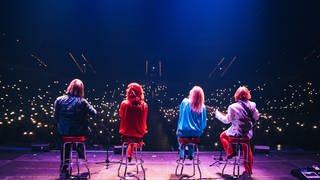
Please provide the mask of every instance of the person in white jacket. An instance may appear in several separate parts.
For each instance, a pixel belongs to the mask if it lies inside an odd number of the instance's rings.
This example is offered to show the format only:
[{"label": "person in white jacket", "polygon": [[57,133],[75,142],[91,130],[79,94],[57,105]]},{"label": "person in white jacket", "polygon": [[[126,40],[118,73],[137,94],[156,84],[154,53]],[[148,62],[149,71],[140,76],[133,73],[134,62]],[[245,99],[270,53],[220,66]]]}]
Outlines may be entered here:
[{"label": "person in white jacket", "polygon": [[[238,88],[234,95],[234,96],[236,102],[232,104],[228,107],[227,114],[222,113],[219,110],[215,110],[215,117],[223,123],[226,124],[231,124],[231,126],[225,131],[221,133],[220,138],[223,147],[229,159],[235,155],[234,148],[230,148],[228,153],[227,151],[227,147],[232,137],[239,138],[247,138],[251,139],[253,137],[253,133],[252,129],[256,122],[259,118],[259,113],[256,107],[256,103],[249,101],[251,97],[250,91],[245,87],[243,86]],[[246,172],[250,175],[252,174],[252,166],[253,162],[252,157],[252,152],[250,146],[250,141],[248,141],[248,151],[249,167],[247,163],[244,164]],[[247,146],[243,146],[242,148],[244,152],[245,152]],[[245,155],[244,159],[246,159],[246,153],[242,153]]]}]

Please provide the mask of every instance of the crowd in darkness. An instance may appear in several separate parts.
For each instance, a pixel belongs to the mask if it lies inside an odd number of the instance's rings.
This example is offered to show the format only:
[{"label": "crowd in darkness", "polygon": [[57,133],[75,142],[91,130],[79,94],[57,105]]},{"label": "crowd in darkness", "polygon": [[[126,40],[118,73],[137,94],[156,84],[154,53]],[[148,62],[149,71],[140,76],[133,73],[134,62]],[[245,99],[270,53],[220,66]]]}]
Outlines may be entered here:
[{"label": "crowd in darkness", "polygon": [[[257,102],[257,107],[261,115],[260,119],[255,128],[253,144],[269,145],[278,149],[290,148],[319,149],[319,144],[311,140],[320,135],[320,122],[315,114],[319,99],[320,89],[312,82],[296,82],[278,83],[274,82],[263,83],[258,85],[246,84],[239,81],[228,87],[222,88],[204,87],[205,95],[205,104],[225,112],[230,104],[234,102],[233,94],[240,85],[247,85],[251,91],[253,101]],[[48,142],[55,148],[57,143],[56,125],[53,121],[53,105],[55,98],[63,94],[69,82],[68,81],[54,80],[43,83],[33,83],[24,79],[10,79],[0,75],[0,136],[1,134],[0,145],[8,145],[44,142]],[[128,82],[114,81],[105,81],[102,88],[93,88],[85,85],[85,97],[99,113],[96,117],[90,117],[90,125],[91,131],[89,143],[91,148],[98,146],[103,147],[107,140],[110,145],[119,144],[119,105],[125,97],[125,92]],[[144,86],[146,103],[150,104],[148,126],[153,126],[150,120],[151,114],[157,116],[170,140],[170,146],[176,147],[176,130],[180,104],[183,98],[188,96],[188,90],[196,83],[184,88],[179,88],[169,83],[161,82],[139,82]],[[219,134],[228,127],[216,120],[212,112],[208,112],[207,117],[208,124],[202,139],[202,145],[209,150],[220,145]]]}]

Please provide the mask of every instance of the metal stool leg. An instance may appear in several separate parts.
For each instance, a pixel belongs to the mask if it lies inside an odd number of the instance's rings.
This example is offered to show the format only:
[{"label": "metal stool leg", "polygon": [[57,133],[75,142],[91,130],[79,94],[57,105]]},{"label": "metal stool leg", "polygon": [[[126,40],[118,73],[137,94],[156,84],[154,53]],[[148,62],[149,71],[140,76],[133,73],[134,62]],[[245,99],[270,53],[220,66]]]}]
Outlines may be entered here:
[{"label": "metal stool leg", "polygon": [[138,166],[139,165],[138,160],[138,150],[137,152],[138,147],[135,143],[134,146],[134,152],[135,162],[137,175],[139,173]]},{"label": "metal stool leg", "polygon": [[193,172],[194,173],[190,176],[193,177],[195,174],[195,167],[196,165],[195,160],[195,156],[192,160]]},{"label": "metal stool leg", "polygon": [[146,179],[145,170],[143,166],[144,160],[142,158],[142,144],[139,149],[140,151],[140,162],[141,168],[143,172],[144,180]]},{"label": "metal stool leg", "polygon": [[228,163],[228,152],[231,145],[231,143],[228,143],[227,149],[226,153],[227,151],[226,156],[226,162],[222,170],[222,175],[224,175],[224,171]]},{"label": "metal stool leg", "polygon": [[[196,172],[196,167],[199,172],[200,178],[200,179],[202,178],[202,174],[201,172],[200,165],[199,152],[198,145],[193,143],[189,143],[185,144],[181,144],[180,146],[180,150],[181,150],[187,146],[192,146],[194,154],[194,156],[192,160],[192,168],[193,172],[192,175],[188,176],[188,178],[195,176]],[[177,165],[175,171],[175,175],[178,176],[182,176],[185,164],[185,158],[181,159],[179,156],[179,159],[175,162],[177,162]],[[180,165],[181,165],[180,173],[178,173]],[[184,157],[186,156],[184,153]]]},{"label": "metal stool leg", "polygon": [[123,142],[122,147],[121,157],[118,169],[118,177],[121,177],[120,174],[121,167],[123,164],[124,148],[124,144]]},{"label": "metal stool leg", "polygon": [[[77,152],[76,159],[77,172],[77,176],[81,175],[80,174],[79,160],[79,155]],[[79,144],[77,141],[75,144],[75,145],[77,149]]]},{"label": "metal stool leg", "polygon": [[[176,177],[177,176],[181,176],[183,171],[183,169],[184,159],[181,159],[179,154],[179,159],[175,162],[177,162],[177,164],[175,172]],[[183,147],[184,149],[184,145],[182,144],[181,143],[179,149],[181,152]],[[178,171],[180,164],[181,166],[180,174],[178,174]],[[182,160],[182,164],[181,162]]]},{"label": "metal stool leg", "polygon": [[68,168],[69,166],[69,172],[70,176],[72,176],[72,172],[73,162],[73,152],[72,154],[73,148],[73,143],[70,143],[70,152],[69,163]]},{"label": "metal stool leg", "polygon": [[[62,152],[63,150],[62,155],[63,153],[62,157],[62,161],[60,169],[60,173],[61,175],[64,168],[65,165],[66,167],[66,147],[68,143],[64,142],[66,143],[63,143],[63,147]],[[68,168],[69,170],[69,166],[68,164]]]},{"label": "metal stool leg", "polygon": [[125,159],[125,166],[124,177],[125,179],[127,171],[128,163],[128,157],[127,159],[128,155],[128,146],[130,146],[130,145],[129,143],[126,147],[125,152],[126,150],[126,156],[124,157]]},{"label": "metal stool leg", "polygon": [[[122,146],[122,150],[120,164],[118,168],[118,177],[125,179],[127,174],[127,169],[129,165],[135,165],[136,167],[136,171],[138,175],[139,172],[139,165],[140,165],[143,172],[144,180],[145,178],[145,170],[143,166],[143,162],[144,162],[142,158],[142,144],[140,147],[139,143],[123,143]],[[133,148],[134,153],[133,156],[135,163],[129,163],[128,160],[128,147],[130,146],[134,146]],[[122,165],[126,166],[125,167],[123,176],[120,175],[120,173]],[[124,160],[125,157],[125,162]]]},{"label": "metal stool leg", "polygon": [[201,179],[202,179],[202,175],[200,167],[200,162],[199,153],[199,149],[197,145],[196,146],[196,157],[195,155],[197,162],[197,167],[199,172],[200,178]]},{"label": "metal stool leg", "polygon": [[83,144],[84,158],[85,164],[84,164],[87,170],[89,177],[90,178],[91,178],[91,174],[90,170],[88,166],[88,162],[86,152],[86,146],[84,142]]}]

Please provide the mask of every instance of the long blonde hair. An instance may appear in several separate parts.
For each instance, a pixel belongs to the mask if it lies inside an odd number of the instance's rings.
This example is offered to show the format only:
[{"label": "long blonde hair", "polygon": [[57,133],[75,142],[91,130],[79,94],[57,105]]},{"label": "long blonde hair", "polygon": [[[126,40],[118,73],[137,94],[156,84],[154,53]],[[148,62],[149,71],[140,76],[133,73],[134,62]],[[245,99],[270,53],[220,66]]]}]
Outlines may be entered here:
[{"label": "long blonde hair", "polygon": [[198,86],[194,86],[190,91],[189,94],[189,98],[191,102],[191,108],[193,112],[201,113],[202,112],[202,108],[204,104],[204,93],[202,88]]}]

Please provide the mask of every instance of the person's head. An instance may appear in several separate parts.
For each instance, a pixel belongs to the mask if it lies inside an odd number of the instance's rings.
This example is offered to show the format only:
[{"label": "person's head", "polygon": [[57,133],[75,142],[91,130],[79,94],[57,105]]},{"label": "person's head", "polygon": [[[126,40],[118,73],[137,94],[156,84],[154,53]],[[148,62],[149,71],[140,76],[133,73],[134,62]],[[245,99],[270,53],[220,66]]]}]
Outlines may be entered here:
[{"label": "person's head", "polygon": [[240,101],[238,100],[245,101],[249,100],[251,99],[251,95],[249,90],[248,88],[244,86],[240,86],[237,90],[234,95],[235,101]]},{"label": "person's head", "polygon": [[133,103],[134,102],[139,104],[144,101],[144,92],[141,86],[137,83],[133,82],[134,83],[130,83],[127,88],[126,93],[126,100],[127,100],[131,103]]},{"label": "person's head", "polygon": [[82,81],[78,79],[75,79],[71,81],[67,89],[66,88],[66,93],[69,95],[73,96],[84,97],[84,86]]},{"label": "person's head", "polygon": [[189,98],[191,102],[191,108],[193,112],[195,112],[200,113],[202,110],[202,108],[204,104],[204,93],[201,87],[197,86],[195,86],[190,90],[189,94]]}]

